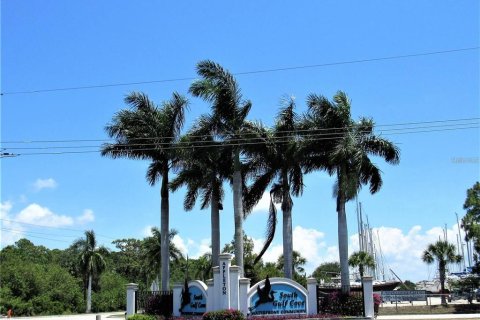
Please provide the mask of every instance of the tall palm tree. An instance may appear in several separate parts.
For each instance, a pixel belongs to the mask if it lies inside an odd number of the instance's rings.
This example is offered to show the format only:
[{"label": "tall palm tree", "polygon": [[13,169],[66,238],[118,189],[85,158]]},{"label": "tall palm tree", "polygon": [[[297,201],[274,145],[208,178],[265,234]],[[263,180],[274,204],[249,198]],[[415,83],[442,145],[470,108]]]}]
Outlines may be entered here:
[{"label": "tall palm tree", "polygon": [[[461,261],[462,257],[456,254],[456,250],[454,245],[446,241],[440,240],[433,244],[430,244],[424,252],[423,251],[422,260],[428,264],[432,264],[436,260],[438,264],[439,276],[440,276],[441,292],[445,294],[445,286],[446,272],[447,264],[452,263],[457,263]],[[441,300],[441,304],[446,304],[446,300],[444,295],[442,295]]]},{"label": "tall palm tree", "polygon": [[[143,246],[143,252],[145,264],[147,267],[147,272],[152,275],[158,276],[163,266],[160,262],[161,260],[162,252],[161,239],[162,241],[161,231],[156,227],[152,227],[151,230],[152,235],[144,239]],[[170,261],[177,262],[184,257],[180,250],[173,242],[173,238],[178,234],[177,230],[173,229],[168,233],[168,238],[169,248],[167,252]]]},{"label": "tall palm tree", "polygon": [[181,141],[183,147],[179,164],[180,170],[177,176],[170,184],[171,190],[175,192],[182,186],[187,185],[187,191],[184,202],[184,207],[186,211],[192,210],[200,193],[201,195],[201,210],[210,206],[211,212],[211,220],[212,266],[219,266],[220,242],[220,220],[219,216],[220,210],[223,210],[223,200],[224,194],[223,185],[223,181],[230,177],[232,168],[231,164],[232,154],[231,148],[226,147],[220,148],[216,147],[221,142],[215,141],[211,133],[211,125],[212,119],[208,116],[202,116],[197,123]]},{"label": "tall palm tree", "polygon": [[86,313],[91,313],[91,302],[92,280],[94,276],[99,276],[105,269],[106,265],[104,257],[108,253],[108,249],[102,246],[99,247],[93,230],[85,231],[85,238],[78,239],[73,243],[72,247],[80,252],[79,256],[80,268],[88,284],[86,290],[86,296],[87,300]]},{"label": "tall palm tree", "polygon": [[[306,162],[307,173],[313,170],[326,170],[331,175],[337,176],[334,191],[337,201],[339,254],[341,269],[341,278],[342,292],[346,293],[350,291],[348,260],[348,232],[345,206],[346,202],[355,198],[362,186],[368,184],[370,192],[373,194],[379,191],[382,185],[381,171],[371,160],[368,156],[375,156],[383,158],[389,164],[399,164],[399,149],[390,141],[374,134],[374,123],[372,119],[362,118],[357,122],[352,120],[350,110],[351,104],[350,100],[344,92],[338,91],[335,95],[332,102],[322,96],[312,94],[307,98],[308,112],[304,122],[306,127],[310,129],[310,135],[307,139],[307,146],[311,155]],[[317,146],[316,141],[320,141]]]},{"label": "tall palm tree", "polygon": [[359,252],[354,252],[350,257],[348,261],[349,265],[353,267],[358,267],[361,279],[363,279],[365,268],[375,268],[375,261],[373,257],[371,255],[364,251],[357,251]]},{"label": "tall palm tree", "polygon": [[243,254],[243,225],[244,213],[242,199],[242,174],[240,156],[242,149],[242,142],[240,139],[248,128],[248,124],[246,118],[251,108],[251,102],[243,100],[242,94],[236,80],[231,73],[218,64],[210,60],[200,61],[197,65],[197,72],[201,79],[195,81],[191,86],[189,91],[196,97],[200,97],[211,104],[212,114],[212,131],[222,140],[226,143],[232,145],[233,169],[232,187],[233,191],[234,219],[235,227],[234,233],[235,243],[235,257],[236,263],[240,268],[240,273],[242,277],[244,270]]},{"label": "tall palm tree", "polygon": [[246,211],[250,211],[261,198],[268,186],[272,185],[270,192],[271,201],[269,213],[269,226],[265,245],[257,257],[256,262],[261,258],[273,239],[276,225],[276,209],[274,203],[280,203],[283,214],[283,256],[285,261],[283,265],[285,278],[293,279],[293,247],[292,224],[292,213],[293,203],[291,195],[298,196],[303,193],[303,176],[301,162],[303,158],[300,151],[297,133],[298,119],[295,109],[295,103],[293,98],[282,99],[282,106],[276,118],[275,125],[271,131],[265,130],[260,136],[264,143],[247,149],[247,153],[250,157],[251,166],[256,169],[257,173],[253,185],[249,188],[246,198]]},{"label": "tall palm tree", "polygon": [[163,102],[161,106],[157,106],[143,93],[133,92],[125,98],[125,102],[130,106],[131,110],[122,110],[114,115],[112,122],[105,127],[109,137],[116,139],[115,143],[110,143],[102,145],[102,155],[114,158],[124,157],[151,161],[146,176],[148,182],[153,186],[161,177],[161,233],[162,237],[161,241],[162,251],[161,259],[162,271],[162,290],[168,290],[169,282],[169,259],[168,250],[169,244],[168,240],[169,224],[169,195],[168,186],[170,169],[177,159],[176,149],[172,148],[178,139],[185,117],[185,111],[188,107],[188,99],[175,92],[170,100]]}]

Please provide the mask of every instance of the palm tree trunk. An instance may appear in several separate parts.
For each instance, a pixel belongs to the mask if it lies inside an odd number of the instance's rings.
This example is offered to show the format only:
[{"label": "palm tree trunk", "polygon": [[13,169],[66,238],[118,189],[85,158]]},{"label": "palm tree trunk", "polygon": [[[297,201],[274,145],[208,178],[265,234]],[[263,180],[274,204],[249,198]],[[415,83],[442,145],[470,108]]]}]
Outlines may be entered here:
[{"label": "palm tree trunk", "polygon": [[346,294],[350,292],[349,265],[348,264],[348,232],[346,216],[345,203],[346,202],[344,189],[344,185],[341,179],[343,178],[340,173],[337,173],[338,177],[338,189],[337,202],[338,224],[338,235],[339,255],[341,271],[341,285],[342,293]]},{"label": "palm tree trunk", "polygon": [[282,208],[283,216],[283,246],[284,268],[284,274],[286,278],[291,279],[293,278],[293,250],[292,227],[292,205],[289,193],[288,180],[287,172],[285,170],[282,174],[283,194]]},{"label": "palm tree trunk", "polygon": [[90,273],[88,277],[88,281],[87,296],[87,302],[86,313],[91,313],[91,300],[92,282],[92,274]]},{"label": "palm tree trunk", "polygon": [[439,265],[440,280],[441,288],[441,303],[442,305],[446,305],[447,304],[446,299],[445,295],[444,297],[445,291],[445,263],[442,263],[440,260]]},{"label": "palm tree trunk", "polygon": [[161,283],[162,281],[161,290],[163,291],[167,291],[169,287],[169,203],[168,180],[168,164],[165,164],[163,170],[162,175],[161,198]]},{"label": "palm tree trunk", "polygon": [[[211,205],[211,232],[212,254],[212,267],[219,266],[220,242],[220,232],[219,209],[219,197],[216,191],[218,190],[213,190],[212,194]],[[213,186],[216,188],[216,185]]]},{"label": "palm tree trunk", "polygon": [[238,149],[235,150],[234,161],[233,188],[234,214],[234,225],[235,223],[234,238],[235,243],[234,247],[235,259],[236,263],[240,268],[240,277],[244,277],[244,268],[243,245],[243,214],[242,191],[242,183],[240,163],[240,154]]}]

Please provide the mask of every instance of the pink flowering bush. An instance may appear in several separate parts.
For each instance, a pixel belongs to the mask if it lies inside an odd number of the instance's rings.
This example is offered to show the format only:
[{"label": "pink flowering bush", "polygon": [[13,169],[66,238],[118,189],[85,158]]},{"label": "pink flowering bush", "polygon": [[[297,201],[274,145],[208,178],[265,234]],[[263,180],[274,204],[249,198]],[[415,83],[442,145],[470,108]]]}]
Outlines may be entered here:
[{"label": "pink flowering bush", "polygon": [[245,320],[243,313],[238,310],[228,309],[224,309],[226,310],[213,311],[204,313],[203,318],[203,320]]}]

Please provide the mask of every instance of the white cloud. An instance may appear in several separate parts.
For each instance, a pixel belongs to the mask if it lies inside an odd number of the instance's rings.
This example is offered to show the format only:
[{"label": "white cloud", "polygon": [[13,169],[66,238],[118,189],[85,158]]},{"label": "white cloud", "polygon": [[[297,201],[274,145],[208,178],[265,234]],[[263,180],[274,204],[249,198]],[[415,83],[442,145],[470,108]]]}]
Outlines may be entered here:
[{"label": "white cloud", "polygon": [[[252,209],[252,213],[267,213],[269,212],[270,204],[270,194],[269,192],[265,192],[262,196],[262,197],[255,207]],[[276,204],[277,211],[279,210],[279,206],[280,205]]]},{"label": "white cloud", "polygon": [[82,215],[77,217],[75,219],[78,224],[85,224],[91,222],[93,222],[95,219],[93,211],[90,209],[85,209]]},{"label": "white cloud", "polygon": [[143,237],[149,237],[153,236],[152,231],[151,231],[153,226],[149,225],[145,226],[142,230],[141,233]]},{"label": "white cloud", "polygon": [[24,236],[24,228],[19,224],[15,222],[10,215],[10,212],[13,206],[11,202],[7,201],[0,204],[0,217],[1,225],[3,230],[0,234],[0,248],[10,245],[20,239]]},{"label": "white cloud", "polygon": [[73,225],[74,219],[68,216],[55,214],[46,207],[43,207],[35,203],[28,206],[24,209],[16,216],[15,220],[20,222],[25,223],[40,225],[50,227],[57,227],[68,226]]},{"label": "white cloud", "polygon": [[38,179],[34,182],[33,186],[35,190],[37,192],[43,189],[52,189],[56,188],[58,184],[57,183],[53,178],[50,178],[46,179]]},{"label": "white cloud", "polygon": [[[415,225],[407,233],[398,228],[390,227],[385,227],[373,228],[373,234],[376,241],[380,245],[377,245],[377,251],[381,250],[384,258],[385,268],[384,266],[386,276],[391,277],[390,267],[402,280],[407,280],[416,281],[430,279],[434,277],[435,266],[428,266],[422,260],[422,254],[428,245],[444,238],[444,230],[440,227],[435,227],[423,232],[421,226]],[[458,228],[456,224],[446,231],[449,242],[456,244],[456,236]],[[358,249],[358,234],[350,236],[352,243],[350,253]]]},{"label": "white cloud", "polygon": [[181,251],[183,255],[187,255],[191,258],[195,259],[206,253],[211,252],[210,243],[210,239],[201,239],[199,243],[191,239],[184,239],[177,234],[172,240],[176,247]]}]

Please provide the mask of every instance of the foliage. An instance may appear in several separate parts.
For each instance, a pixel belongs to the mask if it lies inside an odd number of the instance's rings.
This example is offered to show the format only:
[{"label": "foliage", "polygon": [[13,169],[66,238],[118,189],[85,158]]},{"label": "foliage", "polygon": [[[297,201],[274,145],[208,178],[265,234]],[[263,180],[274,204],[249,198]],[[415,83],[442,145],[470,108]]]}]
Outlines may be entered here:
[{"label": "foliage", "polygon": [[375,263],[374,259],[371,255],[364,251],[353,252],[348,261],[348,262],[350,266],[359,268],[360,278],[363,278],[364,274],[365,268],[373,268],[375,267]]},{"label": "foliage", "polygon": [[327,263],[323,263],[316,268],[312,274],[312,278],[313,277],[320,281],[322,280],[326,282],[331,282],[332,278],[338,276],[340,273],[340,266],[339,262],[325,262]]},{"label": "foliage", "polygon": [[320,307],[321,310],[326,313],[339,315],[346,316],[363,316],[363,298],[361,294],[346,294],[339,292],[332,292],[325,297],[322,301]]},{"label": "foliage", "polygon": [[400,284],[398,291],[399,290],[408,290],[406,291],[416,290],[416,284],[409,280],[407,280]]},{"label": "foliage", "polygon": [[473,187],[467,190],[467,196],[463,208],[467,211],[465,215],[462,220],[462,225],[466,233],[465,237],[467,241],[473,241],[474,247],[474,260],[476,265],[474,269],[475,272],[480,274],[480,208],[480,182],[476,182]]},{"label": "foliage", "polygon": [[204,320],[244,320],[245,318],[242,312],[238,310],[228,309],[224,309],[226,310],[221,310],[208,312],[204,313],[203,317],[201,318]]},{"label": "foliage", "polygon": [[145,313],[149,315],[161,315],[167,318],[171,317],[171,296],[167,295],[158,294],[154,294],[147,297],[145,304]]},{"label": "foliage", "polygon": [[155,316],[151,315],[140,314],[136,314],[134,315],[130,315],[128,318],[128,320],[156,320],[157,318]]},{"label": "foliage", "polygon": [[96,312],[100,312],[122,310],[126,309],[126,295],[125,284],[128,283],[128,280],[113,271],[109,271],[101,275],[99,283],[101,290],[93,293],[92,298],[92,311]]}]

